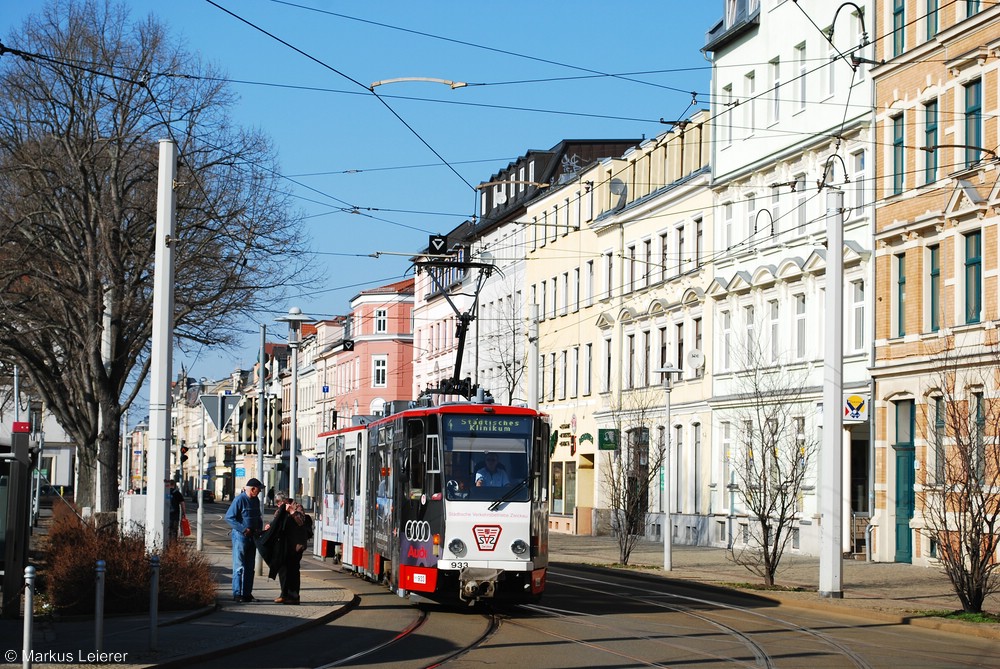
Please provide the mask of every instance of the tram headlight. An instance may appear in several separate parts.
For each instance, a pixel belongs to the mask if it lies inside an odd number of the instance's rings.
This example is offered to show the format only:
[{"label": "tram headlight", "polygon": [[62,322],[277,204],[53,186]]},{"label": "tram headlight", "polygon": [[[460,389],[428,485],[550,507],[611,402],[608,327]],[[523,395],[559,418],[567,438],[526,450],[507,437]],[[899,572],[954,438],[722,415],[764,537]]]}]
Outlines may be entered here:
[{"label": "tram headlight", "polygon": [[513,542],[511,546],[511,550],[517,555],[521,556],[526,554],[529,548],[528,544],[524,540],[518,539]]},{"label": "tram headlight", "polygon": [[465,543],[460,539],[456,538],[449,541],[448,548],[451,553],[457,557],[465,556],[467,549]]}]

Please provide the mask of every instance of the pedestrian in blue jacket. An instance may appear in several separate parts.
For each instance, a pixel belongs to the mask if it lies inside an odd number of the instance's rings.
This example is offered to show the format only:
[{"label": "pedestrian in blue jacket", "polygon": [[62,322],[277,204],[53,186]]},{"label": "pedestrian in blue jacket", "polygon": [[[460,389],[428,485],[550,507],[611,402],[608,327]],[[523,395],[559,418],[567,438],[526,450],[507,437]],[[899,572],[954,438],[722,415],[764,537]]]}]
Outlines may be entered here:
[{"label": "pedestrian in blue jacket", "polygon": [[247,482],[242,492],[234,498],[225,517],[232,530],[233,579],[232,584],[234,600],[238,602],[254,602],[252,593],[255,569],[255,556],[256,552],[255,537],[263,529],[259,503],[257,498],[264,485],[257,479],[252,477]]}]

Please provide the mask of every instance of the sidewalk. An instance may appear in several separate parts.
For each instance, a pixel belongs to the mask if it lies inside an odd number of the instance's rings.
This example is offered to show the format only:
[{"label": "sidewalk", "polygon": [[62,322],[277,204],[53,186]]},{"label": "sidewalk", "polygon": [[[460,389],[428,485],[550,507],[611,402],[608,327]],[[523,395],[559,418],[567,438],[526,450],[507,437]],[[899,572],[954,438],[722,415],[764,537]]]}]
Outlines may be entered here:
[{"label": "sidewalk", "polygon": [[[354,594],[311,577],[308,571],[312,555],[303,560],[302,604],[294,607],[271,602],[279,593],[278,584],[258,575],[253,593],[260,601],[247,604],[232,602],[230,581],[231,559],[230,547],[205,541],[205,554],[220,575],[217,605],[200,611],[160,614],[156,650],[150,650],[150,632],[148,616],[105,618],[103,652],[120,654],[101,658],[96,662],[121,667],[181,667],[194,661],[206,661],[304,627],[322,624],[343,612],[354,599]],[[906,623],[1000,640],[1000,625],[978,624],[919,617],[922,612],[960,609],[959,603],[946,577],[938,570],[903,564],[845,561],[842,580],[843,599],[822,598],[817,593],[819,559],[786,554],[777,580],[779,585],[805,588],[800,592],[754,591],[754,595],[792,606],[824,609],[892,623]],[[662,573],[663,545],[641,541],[632,552],[630,564],[648,574],[657,574],[693,585],[700,583],[725,586],[761,582],[756,576],[729,561],[724,549],[683,546],[672,546],[672,572]],[[96,647],[94,619],[90,618],[34,622],[34,667],[95,666],[90,654]],[[549,534],[551,562],[610,566],[617,562],[618,548],[615,538]],[[0,622],[0,639],[6,662],[21,663],[23,621],[4,620]],[[1000,612],[1000,598],[993,597],[985,608]]]},{"label": "sidewalk", "polygon": [[[231,547],[204,541],[204,553],[219,576],[216,605],[197,611],[160,613],[158,622],[155,651],[150,649],[150,628],[148,615],[104,618],[103,657],[93,657],[96,646],[95,621],[91,616],[53,621],[35,620],[32,647],[34,654],[33,667],[45,668],[92,667],[96,664],[128,668],[149,667],[182,667],[194,661],[206,661],[306,627],[322,624],[340,614],[354,599],[354,593],[338,588],[332,588],[304,572],[301,586],[302,604],[290,606],[272,602],[280,593],[279,584],[263,575],[256,575],[253,594],[258,601],[246,604],[233,601],[231,583]],[[23,620],[0,620],[0,647],[6,662],[22,663]],[[302,566],[307,569],[309,556]]]}]

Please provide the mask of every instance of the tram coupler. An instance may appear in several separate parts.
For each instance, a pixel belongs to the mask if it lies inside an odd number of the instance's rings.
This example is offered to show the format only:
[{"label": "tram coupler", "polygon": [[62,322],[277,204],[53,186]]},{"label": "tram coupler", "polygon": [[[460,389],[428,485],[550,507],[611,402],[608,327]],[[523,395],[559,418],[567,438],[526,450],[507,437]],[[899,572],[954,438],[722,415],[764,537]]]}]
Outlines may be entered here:
[{"label": "tram coupler", "polygon": [[470,604],[481,598],[493,598],[496,590],[496,583],[501,571],[495,569],[475,568],[465,568],[460,575],[460,598],[464,601],[468,601]]}]

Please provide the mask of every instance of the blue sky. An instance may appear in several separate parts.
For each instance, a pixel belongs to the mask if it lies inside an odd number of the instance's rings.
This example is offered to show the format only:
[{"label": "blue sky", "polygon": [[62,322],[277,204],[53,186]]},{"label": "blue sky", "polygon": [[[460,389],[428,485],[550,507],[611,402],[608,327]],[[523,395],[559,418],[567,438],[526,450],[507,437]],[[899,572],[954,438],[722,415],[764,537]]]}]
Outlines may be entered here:
[{"label": "blue sky", "polygon": [[[321,0],[212,0],[237,18],[207,0],[129,1],[135,17],[155,13],[191,51],[222,68],[241,100],[233,112],[238,123],[261,128],[275,140],[286,181],[307,218],[310,246],[325,279],[319,290],[293,296],[288,303],[319,319],[347,312],[350,299],[361,290],[400,279],[410,271],[405,256],[426,247],[428,234],[445,233],[475,213],[475,186],[530,149],[546,149],[565,139],[652,137],[666,129],[658,120],[681,118],[709,105],[710,66],[699,50],[711,25],[723,16],[723,2],[711,2],[528,2],[482,3],[460,2],[329,2]],[[257,323],[246,323],[246,346],[234,351],[201,351],[175,356],[174,373],[183,362],[192,376],[225,377],[234,367],[252,365],[259,336]],[[8,29],[44,4],[33,0],[5,3],[0,35],[6,45],[30,51],[33,45],[11,43]],[[399,77],[431,77],[469,83],[459,90],[435,83],[398,83],[375,88],[394,114],[366,88],[372,82]],[[270,340],[282,340],[286,328],[265,318]],[[367,216],[343,212],[356,206]]]}]

